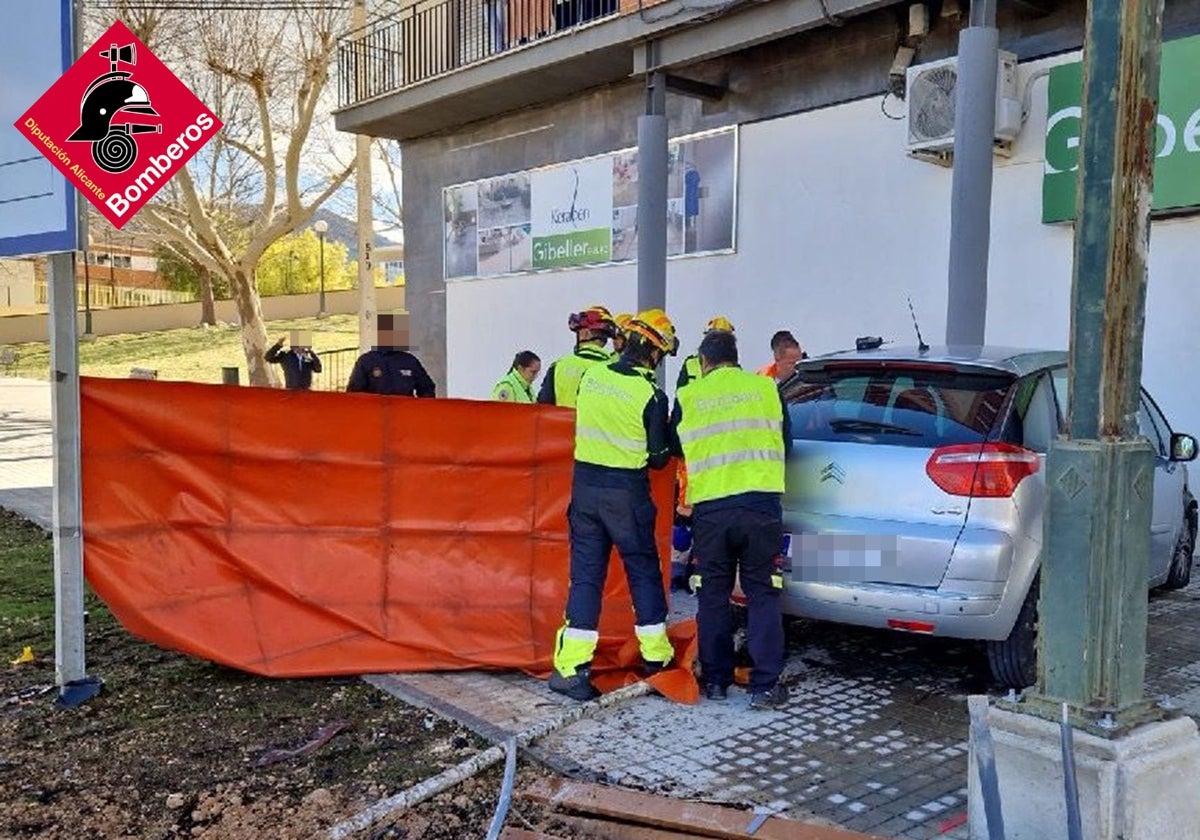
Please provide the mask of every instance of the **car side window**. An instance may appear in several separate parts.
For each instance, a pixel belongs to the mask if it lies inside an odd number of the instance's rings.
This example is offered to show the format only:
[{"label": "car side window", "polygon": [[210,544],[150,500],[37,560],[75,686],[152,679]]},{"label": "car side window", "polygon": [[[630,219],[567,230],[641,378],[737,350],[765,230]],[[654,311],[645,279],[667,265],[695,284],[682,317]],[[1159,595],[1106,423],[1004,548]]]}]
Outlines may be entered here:
[{"label": "car side window", "polygon": [[1156,438],[1151,438],[1152,443],[1157,443],[1160,455],[1168,457],[1171,438],[1171,428],[1152,397],[1143,390],[1142,395],[1142,405],[1156,433]]},{"label": "car side window", "polygon": [[1047,374],[1034,377],[1029,377],[1019,382],[1013,396],[1013,409],[1006,427],[1004,438],[1039,453],[1048,452],[1057,427],[1055,416],[1056,410],[1051,380]]},{"label": "car side window", "polygon": [[1166,443],[1160,430],[1155,423],[1146,399],[1144,395],[1139,402],[1139,408],[1137,414],[1138,433],[1147,438],[1156,449],[1160,456],[1166,456]]},{"label": "car side window", "polygon": [[1051,373],[1055,397],[1058,405],[1058,429],[1065,431],[1069,414],[1068,370],[1066,366],[1054,369]]}]

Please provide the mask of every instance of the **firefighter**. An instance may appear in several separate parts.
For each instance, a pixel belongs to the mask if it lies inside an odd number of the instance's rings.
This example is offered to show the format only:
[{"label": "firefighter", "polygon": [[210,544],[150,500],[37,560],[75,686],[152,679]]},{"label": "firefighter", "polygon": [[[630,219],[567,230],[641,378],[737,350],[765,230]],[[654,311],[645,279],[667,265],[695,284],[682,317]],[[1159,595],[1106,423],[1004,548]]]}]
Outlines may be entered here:
[{"label": "firefighter", "polygon": [[[686,466],[681,463],[678,468],[675,493],[676,503],[672,545],[671,578],[671,590],[688,590],[690,579],[695,570],[695,560],[693,556],[692,511],[686,496],[687,479]],[[693,353],[684,359],[677,382],[677,391],[701,376],[699,354]],[[703,334],[707,335],[714,331],[735,332],[734,324],[726,317],[719,315],[708,320]]]},{"label": "firefighter", "polygon": [[650,494],[649,469],[663,469],[670,457],[667,398],[655,383],[655,372],[665,355],[676,353],[678,345],[673,326],[665,313],[657,309],[643,312],[630,321],[627,345],[619,361],[590,368],[582,377],[576,409],[575,461],[568,519],[570,542],[570,586],[563,624],[556,636],[550,689],[582,702],[599,696],[590,679],[590,667],[597,642],[601,603],[611,550],[615,544],[623,562],[636,616],[635,631],[647,674],[666,668],[674,654],[666,629],[667,605],[655,537],[656,510]]},{"label": "firefighter", "polygon": [[552,364],[543,380],[537,399],[539,403],[575,407],[580,380],[587,369],[595,364],[613,362],[613,357],[605,348],[607,341],[617,335],[617,325],[608,309],[602,306],[592,306],[580,312],[571,314],[568,323],[569,329],[576,334],[576,345],[572,353],[562,357]]},{"label": "firefighter", "polygon": [[700,344],[702,377],[678,393],[672,418],[672,444],[675,454],[682,454],[688,467],[688,501],[692,505],[695,551],[699,561],[698,617],[699,654],[707,699],[723,701],[734,678],[733,619],[729,603],[737,578],[748,601],[748,651],[754,662],[749,685],[751,709],[778,709],[787,703],[788,691],[779,680],[783,668],[784,638],[779,599],[783,591],[782,558],[782,497],[790,431],[785,405],[773,380],[743,371],[739,366],[736,339],[730,332],[711,332]]},{"label": "firefighter", "polygon": [[534,352],[527,350],[517,353],[507,374],[494,386],[491,397],[493,400],[523,403],[531,403],[535,401],[532,386],[540,371],[541,360]]},{"label": "firefighter", "polygon": [[776,332],[772,337],[770,344],[773,356],[773,361],[758,370],[758,374],[771,377],[777,384],[781,384],[793,375],[796,364],[808,356],[790,331],[782,330]]},{"label": "firefighter", "polygon": [[[694,353],[685,358],[680,370],[676,387],[681,388],[700,376],[700,363],[698,354]],[[724,316],[714,316],[706,325],[703,335],[707,335],[714,331],[725,331],[731,333],[735,332],[734,326],[730,320]]]}]

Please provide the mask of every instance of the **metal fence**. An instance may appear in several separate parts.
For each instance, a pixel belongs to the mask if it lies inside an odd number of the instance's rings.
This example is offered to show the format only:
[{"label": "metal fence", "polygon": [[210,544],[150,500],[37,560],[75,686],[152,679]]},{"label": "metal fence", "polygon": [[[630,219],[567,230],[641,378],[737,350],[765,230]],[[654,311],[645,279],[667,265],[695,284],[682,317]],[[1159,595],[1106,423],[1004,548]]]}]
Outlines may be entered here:
[{"label": "metal fence", "polygon": [[357,346],[318,352],[322,365],[322,371],[313,375],[312,389],[327,391],[344,391],[354,364],[359,354],[359,350]]},{"label": "metal fence", "polygon": [[419,0],[389,17],[382,18],[346,35],[338,46],[339,105],[344,107],[379,96],[481,61],[509,50],[618,13],[618,0]]},{"label": "metal fence", "polygon": [[[79,307],[89,306],[86,299],[90,293],[90,307],[94,309],[137,307],[153,305],[190,302],[197,300],[197,296],[189,292],[152,288],[127,287],[93,284],[87,289],[83,286],[78,286],[76,292],[77,303]],[[49,297],[48,284],[43,281],[34,281],[34,296],[35,304],[41,306],[48,305]]]}]

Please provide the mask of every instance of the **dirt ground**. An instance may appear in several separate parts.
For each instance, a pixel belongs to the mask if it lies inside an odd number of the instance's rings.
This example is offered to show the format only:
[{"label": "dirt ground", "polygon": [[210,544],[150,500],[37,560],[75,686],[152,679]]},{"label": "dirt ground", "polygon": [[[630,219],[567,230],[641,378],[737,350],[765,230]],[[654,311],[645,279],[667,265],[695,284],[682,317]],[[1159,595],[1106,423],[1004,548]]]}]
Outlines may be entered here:
[{"label": "dirt ground", "polygon": [[[77,709],[57,709],[54,703],[52,545],[44,532],[0,510],[0,728],[0,838],[227,838],[231,840],[326,837],[328,827],[378,801],[464,760],[488,745],[457,725],[410,706],[354,678],[279,680],[257,677],[166,651],[132,638],[90,594],[87,640],[88,672],[104,680],[102,695]],[[400,814],[356,835],[356,839],[455,840],[484,837],[496,805],[503,768],[498,766],[404,814]],[[508,824],[531,828],[546,826],[545,816],[527,803],[515,800]],[[523,762],[518,787],[545,773]],[[36,661],[12,665],[26,644],[34,649]],[[323,744],[289,757],[287,753],[333,733]]]}]

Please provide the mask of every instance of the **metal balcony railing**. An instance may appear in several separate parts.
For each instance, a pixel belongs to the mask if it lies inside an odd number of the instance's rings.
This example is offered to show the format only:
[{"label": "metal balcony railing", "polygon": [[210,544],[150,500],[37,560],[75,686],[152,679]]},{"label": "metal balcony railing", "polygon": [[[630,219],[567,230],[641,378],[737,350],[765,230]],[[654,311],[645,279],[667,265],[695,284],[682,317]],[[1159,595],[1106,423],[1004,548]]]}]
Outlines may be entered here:
[{"label": "metal balcony railing", "polygon": [[419,0],[391,15],[345,35],[338,46],[339,105],[343,107],[359,103],[479,62],[505,52],[619,13],[619,0]]}]

